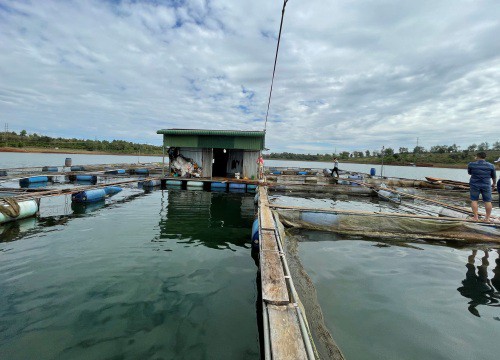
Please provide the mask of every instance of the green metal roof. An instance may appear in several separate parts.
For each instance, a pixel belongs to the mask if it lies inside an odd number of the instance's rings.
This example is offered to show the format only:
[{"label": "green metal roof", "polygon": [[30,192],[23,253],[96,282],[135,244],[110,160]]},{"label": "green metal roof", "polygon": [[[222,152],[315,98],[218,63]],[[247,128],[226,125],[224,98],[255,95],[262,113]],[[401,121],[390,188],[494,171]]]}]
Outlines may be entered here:
[{"label": "green metal roof", "polygon": [[169,147],[183,147],[206,148],[221,148],[232,149],[255,150],[264,150],[265,131],[245,131],[223,130],[180,129],[166,129],[156,131],[159,134],[163,134],[164,146]]},{"label": "green metal roof", "polygon": [[191,129],[163,129],[157,131],[157,134],[172,135],[189,135],[200,136],[198,135],[207,136],[232,136],[238,137],[242,136],[247,137],[265,137],[265,131],[247,131],[225,130],[213,130]]}]

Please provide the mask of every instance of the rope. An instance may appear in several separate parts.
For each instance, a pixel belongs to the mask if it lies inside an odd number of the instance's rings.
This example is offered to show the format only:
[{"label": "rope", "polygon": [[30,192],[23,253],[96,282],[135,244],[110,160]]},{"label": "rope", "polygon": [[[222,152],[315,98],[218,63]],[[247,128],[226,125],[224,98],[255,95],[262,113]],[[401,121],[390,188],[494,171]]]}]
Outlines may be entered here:
[{"label": "rope", "polygon": [[266,114],[264,131],[266,130],[270,105],[271,99],[274,80],[275,74],[278,55],[281,36],[282,31],[285,8],[288,1],[289,0],[284,0],[280,25],[279,33],[276,50],[272,78],[268,101],[267,110]]},{"label": "rope", "polygon": [[2,199],[8,204],[6,205],[2,204],[1,206],[0,204],[0,213],[4,214],[6,216],[11,218],[15,218],[19,216],[20,214],[20,207],[18,203],[14,198],[7,197]]}]

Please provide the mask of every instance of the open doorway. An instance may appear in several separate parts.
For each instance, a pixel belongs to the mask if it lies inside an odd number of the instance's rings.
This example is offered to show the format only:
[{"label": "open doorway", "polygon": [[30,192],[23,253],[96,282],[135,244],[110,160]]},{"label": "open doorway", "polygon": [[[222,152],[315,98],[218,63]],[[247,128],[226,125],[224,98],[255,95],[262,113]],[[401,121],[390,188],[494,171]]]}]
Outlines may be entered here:
[{"label": "open doorway", "polygon": [[212,176],[215,177],[227,177],[227,171],[228,151],[224,152],[224,149],[214,148],[213,151],[213,155]]}]

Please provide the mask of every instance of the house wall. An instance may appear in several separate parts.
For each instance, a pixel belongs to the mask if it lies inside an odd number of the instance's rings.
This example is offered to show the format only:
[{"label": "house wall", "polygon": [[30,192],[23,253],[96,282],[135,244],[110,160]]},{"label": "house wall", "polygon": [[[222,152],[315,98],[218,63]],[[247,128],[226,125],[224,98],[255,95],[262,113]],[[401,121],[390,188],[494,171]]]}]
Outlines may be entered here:
[{"label": "house wall", "polygon": [[[238,150],[232,149],[228,151],[229,155],[227,165],[227,171],[228,175],[234,175],[234,173],[239,172],[242,178],[246,177],[250,179],[254,176],[254,180],[258,178],[258,166],[257,162],[260,152],[258,151]],[[180,154],[187,158],[193,159],[198,165],[202,167],[202,177],[208,178],[212,176],[212,148],[207,148],[179,147]]]},{"label": "house wall", "polygon": [[248,179],[252,179],[252,175],[256,180],[258,177],[258,166],[257,162],[260,152],[258,151],[244,151],[243,156],[243,164],[242,177],[247,177]]}]

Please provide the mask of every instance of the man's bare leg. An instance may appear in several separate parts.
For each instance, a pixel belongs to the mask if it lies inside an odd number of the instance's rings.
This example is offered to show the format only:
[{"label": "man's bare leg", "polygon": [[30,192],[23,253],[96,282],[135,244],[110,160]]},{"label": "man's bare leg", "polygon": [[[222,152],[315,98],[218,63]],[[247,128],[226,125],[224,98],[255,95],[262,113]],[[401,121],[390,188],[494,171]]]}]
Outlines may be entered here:
[{"label": "man's bare leg", "polygon": [[[478,221],[478,201],[471,201],[471,207],[474,215],[473,218],[474,221]],[[491,213],[491,208],[490,211]],[[491,203],[490,204],[491,206]]]},{"label": "man's bare leg", "polygon": [[485,221],[490,221],[490,217],[492,210],[492,203],[490,202],[485,202],[485,208],[486,212]]}]

